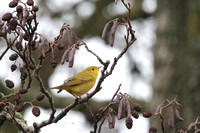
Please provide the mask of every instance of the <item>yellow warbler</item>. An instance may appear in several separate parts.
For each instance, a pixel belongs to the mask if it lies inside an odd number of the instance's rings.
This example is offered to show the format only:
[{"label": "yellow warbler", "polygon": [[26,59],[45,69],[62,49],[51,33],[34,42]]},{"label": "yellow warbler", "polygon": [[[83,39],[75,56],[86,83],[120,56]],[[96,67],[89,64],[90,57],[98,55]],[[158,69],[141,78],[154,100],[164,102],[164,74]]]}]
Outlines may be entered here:
[{"label": "yellow warbler", "polygon": [[51,88],[52,89],[56,89],[65,90],[77,98],[77,96],[81,97],[80,96],[87,93],[94,85],[95,84],[98,73],[100,67],[92,66],[91,66],[87,68],[83,71],[66,80],[65,80],[63,85]]}]

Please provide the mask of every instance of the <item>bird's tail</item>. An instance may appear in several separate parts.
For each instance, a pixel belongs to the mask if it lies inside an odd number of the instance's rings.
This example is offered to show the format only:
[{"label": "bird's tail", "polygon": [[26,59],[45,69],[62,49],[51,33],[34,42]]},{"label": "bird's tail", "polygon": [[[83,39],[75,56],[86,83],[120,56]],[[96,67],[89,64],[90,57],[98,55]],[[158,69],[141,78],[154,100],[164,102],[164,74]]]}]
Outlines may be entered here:
[{"label": "bird's tail", "polygon": [[63,90],[65,90],[65,87],[63,86],[57,86],[49,89],[59,89],[57,93],[59,93]]}]

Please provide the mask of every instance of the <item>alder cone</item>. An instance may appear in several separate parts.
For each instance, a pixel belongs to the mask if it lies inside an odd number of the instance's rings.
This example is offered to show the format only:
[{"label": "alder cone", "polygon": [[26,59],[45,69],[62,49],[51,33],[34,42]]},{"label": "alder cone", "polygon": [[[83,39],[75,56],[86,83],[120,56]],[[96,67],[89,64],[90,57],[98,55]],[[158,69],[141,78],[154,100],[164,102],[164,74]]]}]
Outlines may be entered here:
[{"label": "alder cone", "polygon": [[33,115],[37,117],[40,115],[40,109],[37,107],[33,107],[32,110]]},{"label": "alder cone", "polygon": [[2,16],[2,20],[5,21],[10,21],[11,17],[12,19],[12,15],[9,11],[8,13],[6,13]]}]

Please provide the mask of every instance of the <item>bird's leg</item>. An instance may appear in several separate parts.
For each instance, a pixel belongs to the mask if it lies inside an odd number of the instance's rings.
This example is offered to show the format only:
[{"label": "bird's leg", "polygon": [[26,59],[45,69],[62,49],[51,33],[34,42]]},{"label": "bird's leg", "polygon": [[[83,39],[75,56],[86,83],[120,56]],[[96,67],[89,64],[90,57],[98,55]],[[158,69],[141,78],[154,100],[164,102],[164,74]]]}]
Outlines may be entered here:
[{"label": "bird's leg", "polygon": [[59,93],[62,91],[62,90],[61,89],[56,92]]}]

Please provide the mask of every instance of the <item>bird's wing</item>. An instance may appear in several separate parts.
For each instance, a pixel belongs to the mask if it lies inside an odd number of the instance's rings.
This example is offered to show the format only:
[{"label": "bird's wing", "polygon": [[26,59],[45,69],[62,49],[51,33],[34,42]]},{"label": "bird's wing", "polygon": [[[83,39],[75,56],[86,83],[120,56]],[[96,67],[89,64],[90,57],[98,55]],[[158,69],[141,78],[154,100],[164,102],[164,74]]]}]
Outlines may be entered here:
[{"label": "bird's wing", "polygon": [[87,83],[93,80],[91,79],[93,78],[87,77],[83,77],[85,78],[79,77],[72,77],[64,81],[64,86],[73,86],[82,84]]}]

